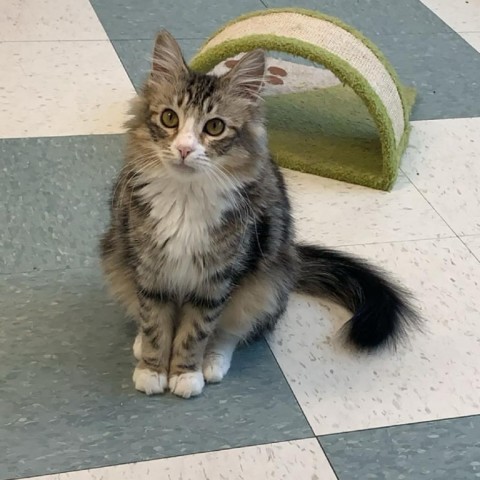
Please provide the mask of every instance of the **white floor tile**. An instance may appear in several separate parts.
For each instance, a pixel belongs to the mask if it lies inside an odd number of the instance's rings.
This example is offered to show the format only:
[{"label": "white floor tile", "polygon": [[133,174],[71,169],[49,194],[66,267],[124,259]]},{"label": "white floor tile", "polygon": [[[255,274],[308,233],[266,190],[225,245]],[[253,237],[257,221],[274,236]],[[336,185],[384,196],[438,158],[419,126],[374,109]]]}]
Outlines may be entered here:
[{"label": "white floor tile", "polygon": [[38,477],[32,480],[154,480],[162,479],[175,480],[222,480],[226,479],[245,480],[264,480],[269,478],[281,480],[302,479],[335,480],[336,477],[331,468],[318,443],[315,439],[303,440],[227,450],[160,460],[129,464],[90,470]]},{"label": "white floor tile", "polygon": [[133,87],[110,42],[85,42],[22,42],[0,43],[0,127],[0,138],[116,133],[123,131],[123,124],[126,118],[127,105],[126,101],[135,95]]},{"label": "white floor tile", "polygon": [[402,170],[418,188],[435,209],[458,235],[467,235],[480,233],[480,118],[458,119],[423,121],[414,122],[410,145],[403,161]]},{"label": "white floor tile", "polygon": [[285,171],[294,209],[294,215],[300,240],[334,246],[444,237],[454,235],[451,230],[405,176],[400,176],[391,192],[385,192],[298,172]]},{"label": "white floor tile", "polygon": [[480,262],[480,236],[468,236],[466,237],[462,237],[462,240],[476,257]]},{"label": "white floor tile", "polygon": [[339,344],[336,334],[340,326],[350,316],[344,310],[309,298],[293,298],[287,315],[269,340],[275,355],[316,434],[325,434],[480,413],[480,365],[478,359],[480,335],[480,264],[458,238],[350,247],[349,251],[364,257],[394,273],[418,297],[425,323],[426,333],[412,335],[409,345],[398,348],[397,352],[384,352],[369,356],[350,353]]},{"label": "white floor tile", "polygon": [[64,40],[104,40],[108,38],[89,1],[82,0],[0,0],[0,12],[2,12],[0,34],[0,41],[31,41]]},{"label": "white floor tile", "polygon": [[480,53],[480,33],[462,33],[461,36],[474,48]]},{"label": "white floor tile", "polygon": [[480,0],[422,0],[421,1],[454,30],[457,32],[480,32]]}]

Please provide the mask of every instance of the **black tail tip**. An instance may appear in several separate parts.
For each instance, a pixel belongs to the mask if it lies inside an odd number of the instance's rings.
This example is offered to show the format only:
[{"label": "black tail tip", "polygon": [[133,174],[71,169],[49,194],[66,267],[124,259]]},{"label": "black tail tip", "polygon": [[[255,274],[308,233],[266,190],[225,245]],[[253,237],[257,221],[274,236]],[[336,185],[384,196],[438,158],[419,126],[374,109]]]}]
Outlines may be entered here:
[{"label": "black tail tip", "polygon": [[353,316],[342,328],[340,334],[343,341],[351,348],[358,351],[373,352],[385,349],[391,349],[395,350],[398,345],[407,344],[411,333],[416,330],[421,330],[421,319],[416,309],[413,307],[408,298],[397,298],[393,305],[372,306],[372,308],[364,307]]}]

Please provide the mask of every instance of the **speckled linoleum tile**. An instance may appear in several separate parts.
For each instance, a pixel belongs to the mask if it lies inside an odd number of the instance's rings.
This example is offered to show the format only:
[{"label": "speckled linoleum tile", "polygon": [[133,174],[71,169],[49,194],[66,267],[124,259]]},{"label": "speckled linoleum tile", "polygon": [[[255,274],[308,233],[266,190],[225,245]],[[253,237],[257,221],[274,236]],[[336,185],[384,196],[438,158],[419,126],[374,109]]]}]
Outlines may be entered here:
[{"label": "speckled linoleum tile", "polygon": [[148,397],[134,390],[131,379],[133,365],[131,347],[134,331],[119,310],[108,301],[97,272],[91,269],[78,269],[69,271],[0,276],[0,418],[0,449],[2,457],[0,464],[0,479],[6,479],[118,464],[218,449],[304,438],[313,435],[265,342],[258,342],[238,352],[235,356],[231,372],[222,384],[208,387],[200,398],[187,401],[171,395]]},{"label": "speckled linoleum tile", "polygon": [[[151,39],[137,40],[116,40],[112,42],[116,51],[132,82],[137,90],[141,87],[150,71],[154,41],[154,35]],[[182,48],[182,52],[187,62],[198,52],[205,39],[179,39],[178,42]]]},{"label": "speckled linoleum tile", "polygon": [[432,206],[458,235],[469,235],[480,234],[480,118],[457,119],[414,122],[409,146],[402,162],[402,170]]},{"label": "speckled linoleum tile", "polygon": [[239,2],[233,2],[226,0],[214,0],[207,2],[192,0],[183,3],[172,0],[164,0],[160,2],[156,0],[90,0],[108,35],[111,40],[128,39],[151,39],[161,28],[167,28],[176,38],[204,38],[210,35],[218,28],[228,21],[243,13],[253,10],[259,10],[265,8],[260,0],[243,0]]},{"label": "speckled linoleum tile", "polygon": [[19,272],[91,265],[97,261],[97,250],[98,240],[108,217],[110,186],[116,172],[123,162],[123,138],[119,136],[80,136],[49,138],[0,140],[1,173],[0,178],[0,220],[2,227],[0,231],[0,273]]},{"label": "speckled linoleum tile", "polygon": [[422,196],[415,187],[404,175],[400,175],[391,192],[383,192],[373,189],[336,181],[313,175],[285,170],[287,183],[292,200],[295,221],[300,240],[332,246],[410,240],[454,236],[453,232]]},{"label": "speckled linoleum tile", "polygon": [[422,33],[414,34],[398,34],[391,32],[388,34],[382,34],[372,39],[387,57],[397,71],[401,80],[407,85],[415,87],[417,91],[417,97],[412,113],[412,120],[442,119],[480,116],[480,55],[467,41],[454,32],[429,34]]},{"label": "speckled linoleum tile", "polygon": [[472,32],[470,33],[462,33],[462,38],[464,38],[476,51],[480,53],[480,32]]},{"label": "speckled linoleum tile", "polygon": [[126,119],[127,103],[136,93],[110,41],[30,41],[28,42],[0,42],[0,138],[10,138],[120,133],[124,131],[123,125]]},{"label": "speckled linoleum tile", "polygon": [[108,38],[91,5],[88,0],[0,0],[0,10],[2,14],[0,33],[0,41],[41,41],[64,40],[107,40]]},{"label": "speckled linoleum tile", "polygon": [[340,480],[472,480],[480,478],[480,416],[475,416],[432,422],[392,427],[320,437],[320,442],[326,453]]},{"label": "speckled linoleum tile", "polygon": [[334,16],[351,25],[373,39],[379,34],[426,33],[445,32],[451,31],[432,11],[416,0],[403,0],[399,2],[395,0],[362,0],[358,1],[346,0],[264,0],[268,7],[298,7],[316,10],[322,13]]},{"label": "speckled linoleum tile", "polygon": [[336,334],[343,322],[349,318],[349,314],[337,307],[309,298],[294,298],[285,317],[269,340],[274,353],[315,432],[319,435],[414,422],[470,415],[480,413],[480,377],[478,357],[478,347],[480,340],[480,325],[478,321],[480,313],[480,264],[458,238],[431,241],[418,241],[349,247],[348,250],[383,267],[400,279],[415,295],[424,321],[424,333],[412,334],[409,343],[398,347],[396,352],[386,351],[370,355],[352,354],[339,344]]},{"label": "speckled linoleum tile", "polygon": [[159,479],[178,480],[261,480],[267,479],[282,480],[290,480],[295,477],[307,480],[337,480],[316,439],[307,439],[298,441],[227,450],[177,458],[165,459],[80,472],[68,473],[33,479],[32,480],[153,480]]},{"label": "speckled linoleum tile", "polygon": [[470,236],[462,237],[461,239],[466,245],[476,258],[480,261],[480,235],[473,235],[475,236]]},{"label": "speckled linoleum tile", "polygon": [[448,0],[421,0],[423,4],[427,6],[430,9],[454,30],[461,33],[466,32],[471,32],[480,31],[480,7],[477,0],[460,0],[456,2],[452,2]]}]

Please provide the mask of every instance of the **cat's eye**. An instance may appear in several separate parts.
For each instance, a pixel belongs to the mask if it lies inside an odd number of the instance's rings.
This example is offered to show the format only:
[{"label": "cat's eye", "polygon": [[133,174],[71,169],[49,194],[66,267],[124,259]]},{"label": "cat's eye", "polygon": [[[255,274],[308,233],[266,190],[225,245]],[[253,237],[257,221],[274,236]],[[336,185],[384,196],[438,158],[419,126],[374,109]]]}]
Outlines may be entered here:
[{"label": "cat's eye", "polygon": [[163,125],[168,128],[174,128],[178,127],[179,123],[179,119],[178,116],[173,110],[169,109],[165,109],[162,114],[161,113],[160,119]]},{"label": "cat's eye", "polygon": [[213,136],[218,136],[222,134],[224,132],[225,128],[225,122],[222,120],[218,118],[214,118],[207,121],[204,127],[204,130],[208,135]]}]

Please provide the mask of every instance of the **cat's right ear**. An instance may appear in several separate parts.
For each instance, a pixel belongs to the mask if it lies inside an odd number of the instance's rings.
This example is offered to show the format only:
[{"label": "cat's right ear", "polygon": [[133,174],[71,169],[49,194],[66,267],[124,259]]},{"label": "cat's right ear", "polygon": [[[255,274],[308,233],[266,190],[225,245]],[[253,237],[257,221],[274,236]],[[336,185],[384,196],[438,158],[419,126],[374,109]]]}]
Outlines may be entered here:
[{"label": "cat's right ear", "polygon": [[183,57],[181,50],[178,44],[171,34],[167,30],[163,30],[157,34],[153,55],[151,75],[152,81],[158,81],[165,80],[171,82],[177,81],[180,77],[188,72],[188,68]]}]

